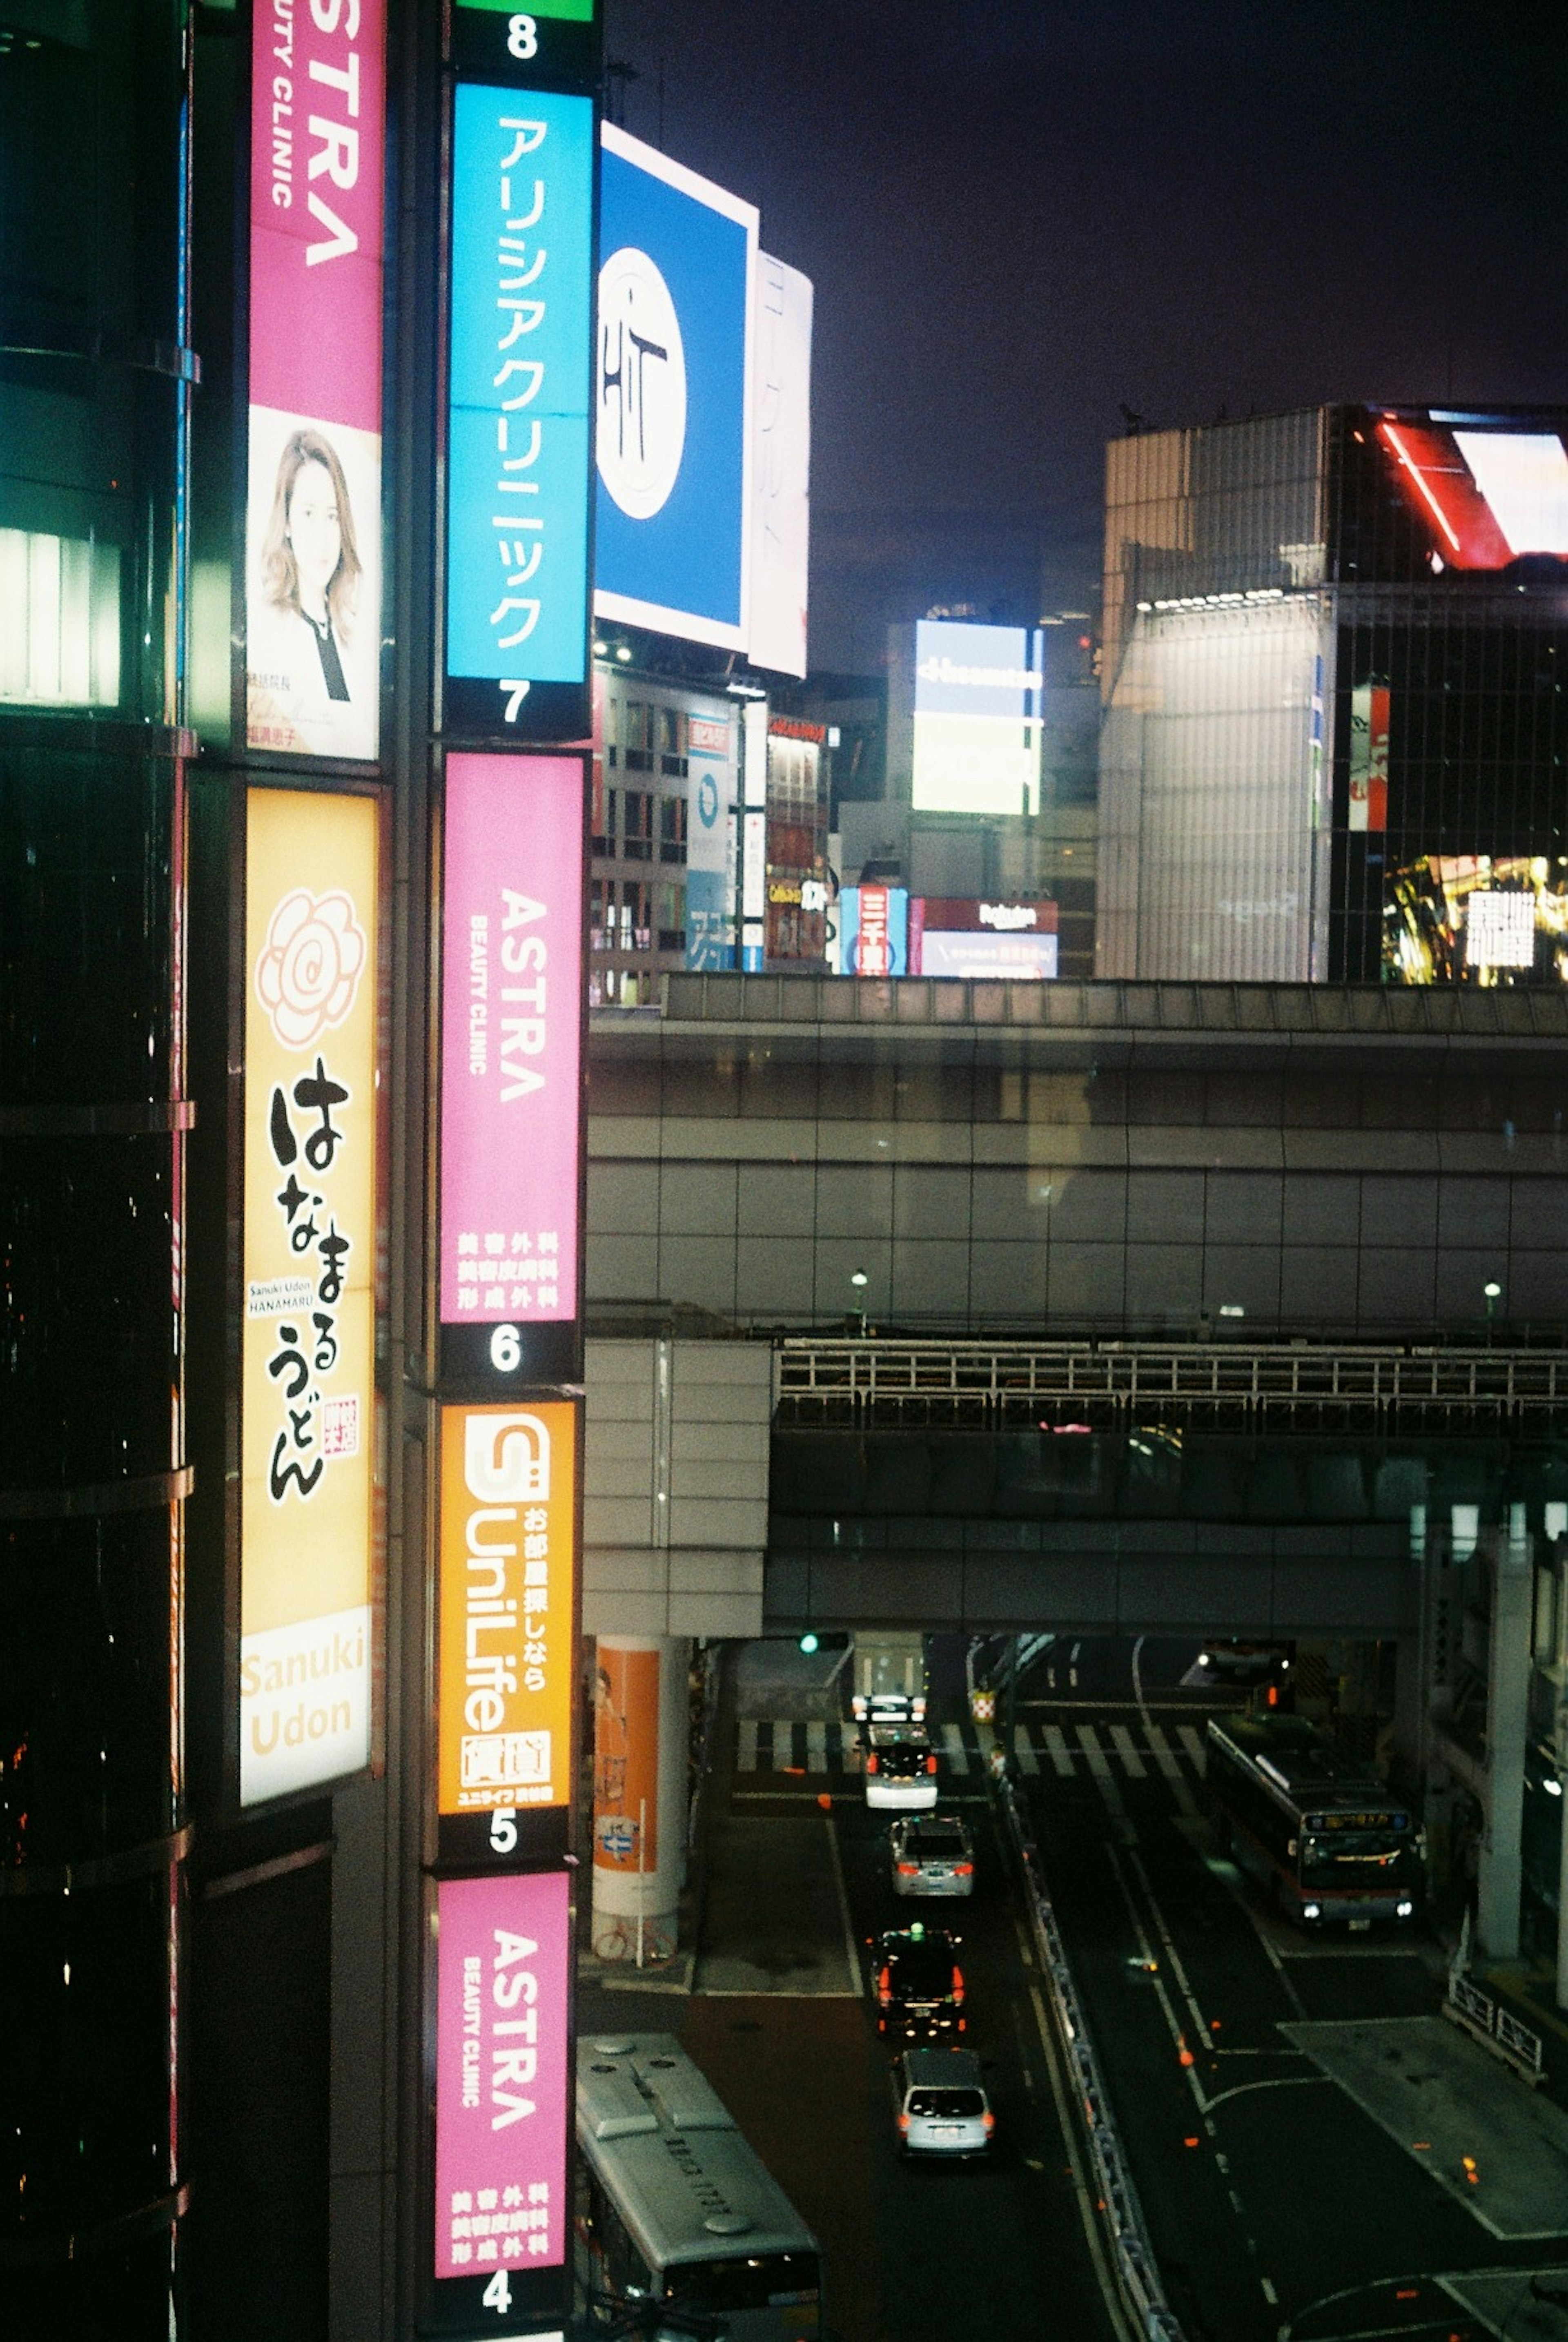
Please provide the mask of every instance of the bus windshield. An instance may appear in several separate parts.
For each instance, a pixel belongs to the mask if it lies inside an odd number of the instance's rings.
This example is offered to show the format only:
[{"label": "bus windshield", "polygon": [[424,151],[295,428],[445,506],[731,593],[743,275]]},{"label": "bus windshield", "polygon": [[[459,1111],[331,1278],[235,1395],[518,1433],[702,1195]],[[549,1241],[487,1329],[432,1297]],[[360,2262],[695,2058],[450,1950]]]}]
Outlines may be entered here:
[{"label": "bus windshield", "polygon": [[703,2312],[733,2312],[816,2299],[820,2285],[819,2265],[815,2254],[788,2252],[753,2257],[717,2260],[672,2266],[665,2274],[665,2298]]},{"label": "bus windshield", "polygon": [[1305,1837],[1303,1844],[1300,1876],[1303,1886],[1324,1888],[1358,1885],[1390,1885],[1404,1871],[1406,1857],[1412,1854],[1409,1839],[1385,1832],[1374,1831]]}]

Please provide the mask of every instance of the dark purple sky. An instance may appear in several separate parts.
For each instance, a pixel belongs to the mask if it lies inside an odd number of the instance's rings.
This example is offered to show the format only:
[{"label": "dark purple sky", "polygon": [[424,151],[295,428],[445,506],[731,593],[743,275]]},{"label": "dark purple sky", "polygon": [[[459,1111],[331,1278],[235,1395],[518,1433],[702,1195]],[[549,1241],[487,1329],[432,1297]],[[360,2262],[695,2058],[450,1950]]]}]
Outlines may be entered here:
[{"label": "dark purple sky", "polygon": [[1096,571],[1103,448],[1126,405],[1154,422],[1187,422],[1343,397],[1568,402],[1568,1],[1460,0],[607,0],[607,50],[638,70],[625,95],[625,126],[762,205],[764,245],[814,280],[813,666],[872,666],[887,620],[960,599],[1021,620],[1038,598],[1082,605]]}]

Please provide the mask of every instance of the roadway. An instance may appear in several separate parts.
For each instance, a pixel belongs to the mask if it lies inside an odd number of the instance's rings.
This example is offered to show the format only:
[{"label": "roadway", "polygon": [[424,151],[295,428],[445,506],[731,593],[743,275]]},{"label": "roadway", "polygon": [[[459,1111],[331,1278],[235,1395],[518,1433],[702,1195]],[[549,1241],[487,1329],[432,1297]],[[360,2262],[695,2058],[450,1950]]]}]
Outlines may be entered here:
[{"label": "roadway", "polygon": [[[1309,1940],[1275,1920],[1214,1848],[1203,1814],[1203,1696],[1177,1687],[1193,1646],[1124,1644],[1058,1644],[1024,1681],[1014,1713],[1015,1780],[1037,1838],[1167,2288],[1190,2342],[1564,2341],[1568,2315],[1530,2297],[1532,2275],[1568,2260],[1568,2117],[1540,2104],[1521,2131],[1526,2091],[1439,2021],[1443,1956],[1434,1941]],[[886,1817],[867,1812],[850,1729],[823,1703],[769,1716],[765,1684],[752,1684],[747,1712],[730,1716],[710,1803],[702,1936],[687,1993],[640,1994],[635,2023],[679,2031],[824,2244],[829,2330],[844,2342],[977,2342],[1004,2333],[1063,2342],[1115,2342],[1122,2329],[1103,2298],[1104,2262],[1035,1966],[984,1775],[984,1733],[943,1697],[932,1731],[944,1759],[943,1804],[964,1814],[976,1840],[976,1891],[970,1902],[901,1902],[887,1884]],[[864,1938],[919,1914],[960,1930],[972,2030],[999,2120],[994,2167],[930,2170],[896,2155],[885,2048],[874,2031]],[[633,2022],[624,1992],[583,1991],[583,2027]],[[1463,2169],[1467,2121],[1480,2171]]]}]

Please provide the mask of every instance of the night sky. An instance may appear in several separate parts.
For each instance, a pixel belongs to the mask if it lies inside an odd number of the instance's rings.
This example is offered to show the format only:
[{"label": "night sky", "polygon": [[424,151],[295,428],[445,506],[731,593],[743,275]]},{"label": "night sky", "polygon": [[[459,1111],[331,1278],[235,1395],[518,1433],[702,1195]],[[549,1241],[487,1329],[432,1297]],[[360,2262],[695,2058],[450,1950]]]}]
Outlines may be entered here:
[{"label": "night sky", "polygon": [[884,623],[956,601],[1011,621],[1090,601],[1097,575],[1104,443],[1128,407],[1152,423],[1196,422],[1345,396],[1503,404],[1568,401],[1568,2],[1419,0],[606,0],[607,50],[639,76],[623,83],[625,127],[762,206],[764,245],[815,282],[812,666],[864,671],[879,662]]}]

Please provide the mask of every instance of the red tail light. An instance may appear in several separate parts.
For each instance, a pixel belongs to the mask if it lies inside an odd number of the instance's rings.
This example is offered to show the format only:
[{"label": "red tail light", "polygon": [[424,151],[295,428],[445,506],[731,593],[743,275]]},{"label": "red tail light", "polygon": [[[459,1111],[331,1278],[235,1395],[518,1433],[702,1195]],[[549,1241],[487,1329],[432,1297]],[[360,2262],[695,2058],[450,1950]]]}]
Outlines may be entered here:
[{"label": "red tail light", "polygon": [[983,2116],[983,2127],[988,2136],[994,2131],[995,2125],[995,2117],[988,2108]]},{"label": "red tail light", "polygon": [[953,1971],[952,1997],[955,2004],[962,2004],[964,1997],[964,1983],[962,1970],[955,1966]]},{"label": "red tail light", "polygon": [[937,1759],[934,1754],[927,1755],[925,1762],[925,1770],[930,1775],[934,1775],[937,1770]]},{"label": "red tail light", "polygon": [[896,1867],[898,1876],[909,1877],[919,1876],[919,1865],[913,1863],[906,1863],[901,1862]]},{"label": "red tail light", "polygon": [[879,1759],[875,1752],[871,1752],[866,1758],[866,1771],[871,1774],[875,1774],[879,1769]]},{"label": "red tail light", "polygon": [[888,1967],[884,1967],[879,1971],[878,1983],[878,1999],[884,2004],[889,2003],[891,1997],[890,1977]]},{"label": "red tail light", "polygon": [[954,1875],[957,1877],[973,1877],[974,1867],[973,1863],[960,1863],[954,1866]]},{"label": "red tail light", "polygon": [[898,2127],[901,2133],[907,2134],[911,2124],[911,2117],[906,2113],[901,2112],[897,2117]]}]

